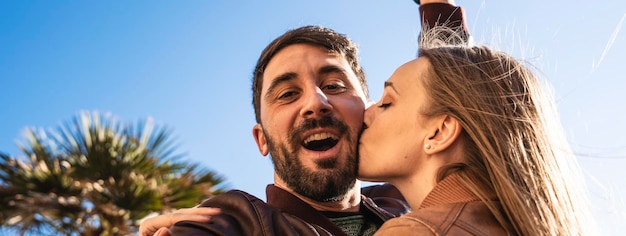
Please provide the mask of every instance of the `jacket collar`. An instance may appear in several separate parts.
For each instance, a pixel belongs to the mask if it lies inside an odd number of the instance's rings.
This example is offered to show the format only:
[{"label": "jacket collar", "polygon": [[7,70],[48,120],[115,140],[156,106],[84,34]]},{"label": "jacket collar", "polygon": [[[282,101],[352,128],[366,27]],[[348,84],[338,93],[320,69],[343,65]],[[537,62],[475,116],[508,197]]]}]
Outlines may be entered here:
[{"label": "jacket collar", "polygon": [[267,204],[275,208],[280,209],[285,213],[290,214],[299,218],[306,222],[314,224],[322,227],[334,235],[346,235],[343,231],[333,223],[326,217],[309,205],[292,194],[272,184],[271,184],[266,187]]},{"label": "jacket collar", "polygon": [[[426,208],[432,206],[445,204],[458,203],[464,203],[482,200],[461,182],[461,176],[456,172],[449,175],[439,182],[427,196],[419,207],[419,209]],[[487,198],[491,200],[497,200],[497,197],[493,191],[489,190],[484,190],[487,194]]]}]

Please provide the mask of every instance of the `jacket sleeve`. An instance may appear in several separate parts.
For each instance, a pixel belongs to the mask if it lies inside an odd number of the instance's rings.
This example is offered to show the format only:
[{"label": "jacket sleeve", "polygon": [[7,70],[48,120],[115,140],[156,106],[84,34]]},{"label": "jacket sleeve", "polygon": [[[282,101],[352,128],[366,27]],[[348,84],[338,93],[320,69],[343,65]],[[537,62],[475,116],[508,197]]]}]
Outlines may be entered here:
[{"label": "jacket sleeve", "polygon": [[[431,3],[420,5],[419,9],[420,11],[421,22],[420,22],[422,31],[420,34],[420,48],[422,42],[421,38],[424,33],[425,32],[437,26],[444,26],[458,32],[460,37],[461,42],[453,42],[457,44],[471,44],[471,36],[466,22],[464,9],[459,6],[455,6],[445,3]],[[438,35],[441,36],[446,37],[449,35]]]},{"label": "jacket sleeve", "polygon": [[261,200],[253,196],[241,191],[234,190],[228,192],[204,201],[199,207],[216,207],[221,208],[222,212],[218,215],[212,216],[210,221],[206,223],[189,221],[182,221],[175,224],[170,229],[173,235],[221,235],[219,236],[244,235],[258,236],[265,235],[331,235],[326,230],[318,226],[307,223],[294,216],[283,214],[280,210],[270,207]]}]

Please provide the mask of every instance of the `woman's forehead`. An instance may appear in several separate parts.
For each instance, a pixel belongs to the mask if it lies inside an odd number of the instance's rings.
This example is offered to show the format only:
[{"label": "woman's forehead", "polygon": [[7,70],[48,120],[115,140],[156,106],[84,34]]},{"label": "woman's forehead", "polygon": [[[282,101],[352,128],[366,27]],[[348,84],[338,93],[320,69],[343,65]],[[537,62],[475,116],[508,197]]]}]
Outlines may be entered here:
[{"label": "woman's forehead", "polygon": [[403,87],[409,86],[409,84],[416,84],[424,76],[430,65],[429,61],[425,58],[422,57],[415,59],[404,64],[397,69],[392,76],[392,77],[387,81],[397,85],[399,90]]}]

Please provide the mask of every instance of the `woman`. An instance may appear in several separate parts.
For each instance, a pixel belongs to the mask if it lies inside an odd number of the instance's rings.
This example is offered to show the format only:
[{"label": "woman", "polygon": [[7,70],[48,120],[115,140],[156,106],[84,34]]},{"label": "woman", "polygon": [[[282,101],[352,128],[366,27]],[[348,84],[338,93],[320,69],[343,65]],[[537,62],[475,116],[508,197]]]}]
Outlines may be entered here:
[{"label": "woman", "polygon": [[455,235],[459,234],[492,235],[586,235],[583,217],[587,216],[584,194],[576,185],[580,181],[574,157],[569,153],[554,120],[552,103],[533,74],[519,62],[504,53],[493,51],[485,47],[441,46],[420,50],[419,58],[401,66],[385,84],[384,94],[379,102],[365,112],[365,129],[361,137],[359,151],[360,158],[359,175],[362,180],[388,182],[397,186],[414,211],[404,216],[387,221],[376,234],[383,235]]}]

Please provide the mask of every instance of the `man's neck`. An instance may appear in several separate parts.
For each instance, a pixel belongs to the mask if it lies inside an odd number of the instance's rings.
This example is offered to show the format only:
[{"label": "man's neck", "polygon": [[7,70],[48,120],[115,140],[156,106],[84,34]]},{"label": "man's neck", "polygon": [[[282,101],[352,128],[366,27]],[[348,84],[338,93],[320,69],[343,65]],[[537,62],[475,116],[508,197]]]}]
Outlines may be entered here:
[{"label": "man's neck", "polygon": [[360,182],[357,180],[353,188],[352,188],[342,196],[335,201],[327,202],[321,202],[313,200],[298,193],[294,191],[281,181],[276,179],[274,185],[284,190],[289,192],[311,206],[318,211],[345,212],[358,212],[359,210],[361,198],[360,187]]}]

